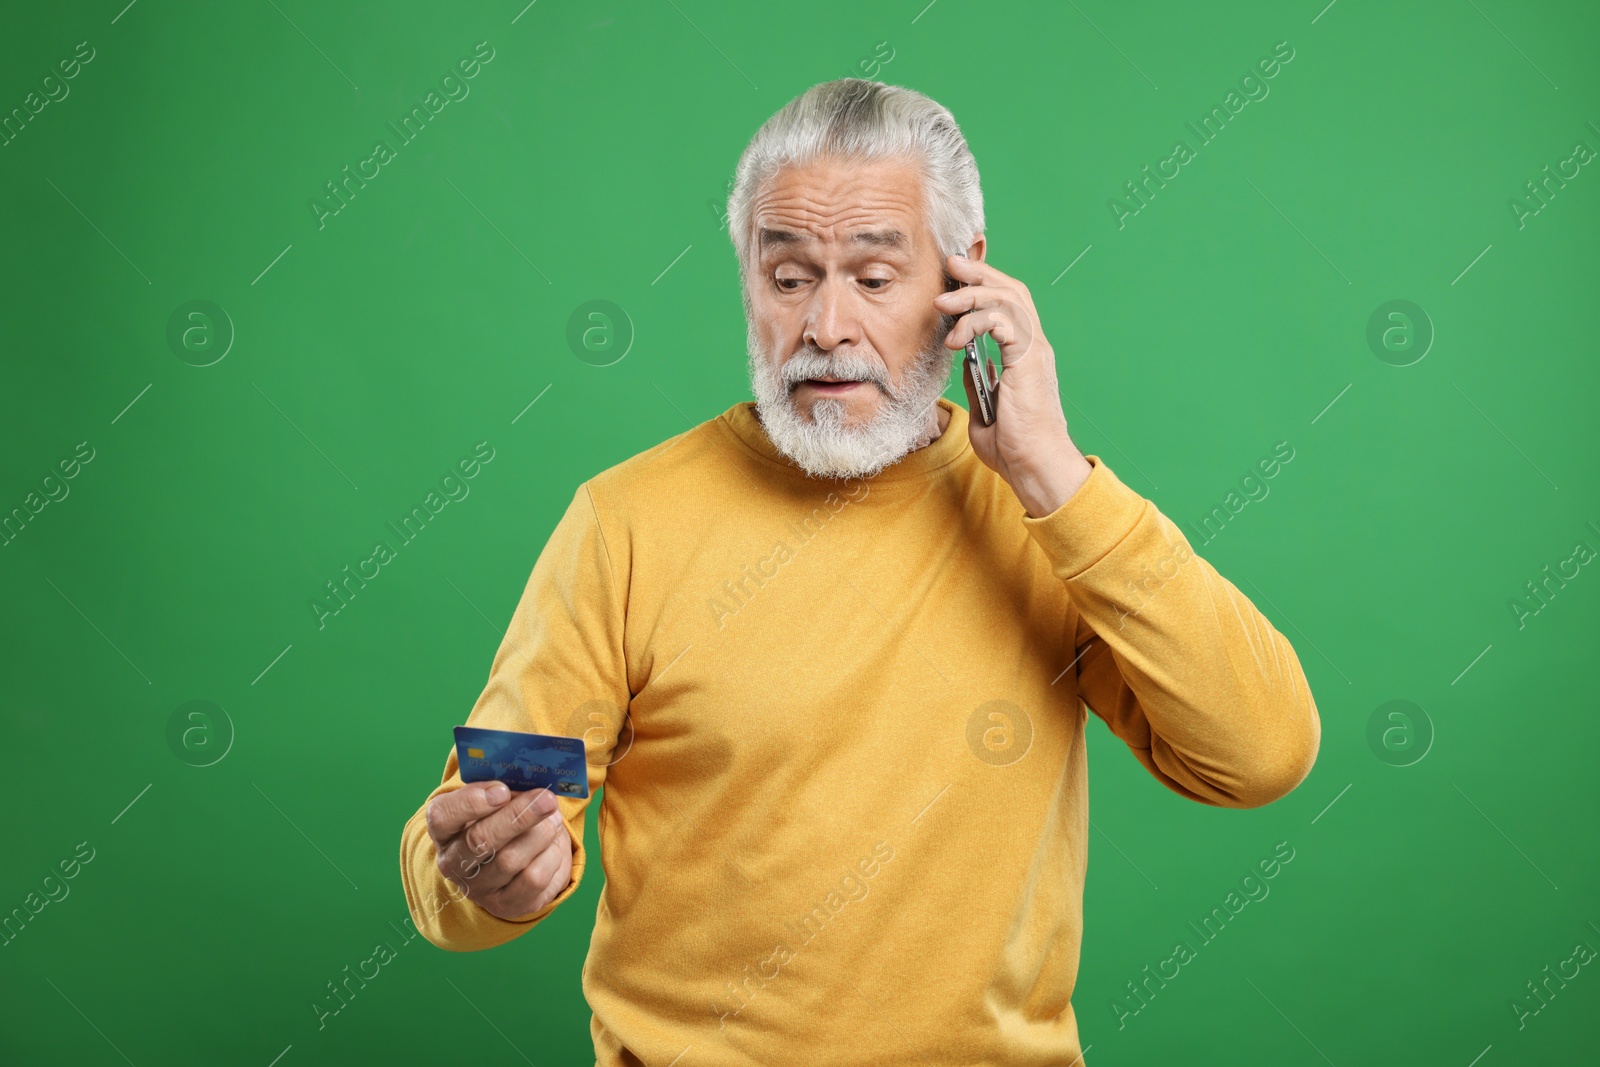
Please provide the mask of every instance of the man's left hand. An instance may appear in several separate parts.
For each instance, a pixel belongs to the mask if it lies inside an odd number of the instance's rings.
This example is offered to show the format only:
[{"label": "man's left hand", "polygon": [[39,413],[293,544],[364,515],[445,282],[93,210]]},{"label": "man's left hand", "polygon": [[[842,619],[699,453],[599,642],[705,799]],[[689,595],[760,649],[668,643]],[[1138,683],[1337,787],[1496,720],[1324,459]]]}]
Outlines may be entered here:
[{"label": "man's left hand", "polygon": [[933,300],[938,311],[960,317],[944,341],[946,347],[958,351],[977,334],[987,333],[1000,349],[1002,372],[995,394],[995,423],[983,426],[971,384],[962,374],[969,401],[969,435],[975,453],[1010,485],[1031,517],[1039,518],[1054,512],[1071,497],[1089,476],[1092,467],[1071,440],[1060,397],[1054,352],[1045,337],[1029,290],[1024,284],[981,261],[957,255],[947,258],[949,273],[966,286],[941,294]]}]

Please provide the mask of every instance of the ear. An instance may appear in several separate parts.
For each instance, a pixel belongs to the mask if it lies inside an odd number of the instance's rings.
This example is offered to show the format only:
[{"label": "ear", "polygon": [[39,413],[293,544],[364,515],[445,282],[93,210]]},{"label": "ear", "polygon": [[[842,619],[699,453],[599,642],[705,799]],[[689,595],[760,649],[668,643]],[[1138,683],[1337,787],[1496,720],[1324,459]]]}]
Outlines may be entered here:
[{"label": "ear", "polygon": [[[984,261],[984,256],[989,250],[989,244],[983,234],[979,234],[970,245],[966,246],[966,258],[980,262]],[[944,270],[944,291],[957,290],[962,284],[950,276],[949,270]]]},{"label": "ear", "polygon": [[[986,253],[986,238],[985,234],[979,234],[966,251],[967,259],[982,262]],[[943,273],[945,291],[952,291],[960,286],[959,282],[950,275],[946,268]]]}]

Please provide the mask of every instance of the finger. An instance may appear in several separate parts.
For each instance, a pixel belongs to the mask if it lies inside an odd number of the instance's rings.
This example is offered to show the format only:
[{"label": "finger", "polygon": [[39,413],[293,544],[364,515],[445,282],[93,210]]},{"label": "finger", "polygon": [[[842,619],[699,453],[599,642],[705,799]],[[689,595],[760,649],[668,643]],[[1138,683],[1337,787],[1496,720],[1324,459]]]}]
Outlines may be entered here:
[{"label": "finger", "polygon": [[1008,369],[1026,362],[1033,345],[1035,334],[1031,317],[1010,306],[997,308],[980,309],[961,317],[946,336],[946,347],[964,347],[967,341],[980,335],[986,335],[997,345],[1001,366]]},{"label": "finger", "polygon": [[546,790],[518,793],[512,800],[487,816],[469,824],[464,830],[437,843],[439,870],[452,880],[459,882],[477,878],[483,865],[491,861],[501,847],[529,828],[555,807],[555,799]]},{"label": "finger", "polygon": [[[454,839],[440,854],[436,866],[447,879],[466,888],[473,894],[487,894],[501,889],[516,876],[520,868],[504,858],[506,849],[518,847],[520,838],[516,838],[504,845],[475,851],[464,834]],[[536,840],[531,844],[543,847],[548,846],[550,834],[534,826],[526,834],[543,834],[544,840]],[[536,850],[525,847],[520,849],[527,858],[537,854]]]},{"label": "finger", "polygon": [[978,333],[983,332],[978,327],[978,321],[981,316],[971,311],[961,313],[951,326],[944,339],[944,346],[952,350],[959,350]]},{"label": "finger", "polygon": [[427,806],[425,816],[429,832],[436,842],[442,844],[459,833],[470,824],[495,812],[510,799],[510,790],[501,782],[477,782],[466,784],[457,789],[434,798]]},{"label": "finger", "polygon": [[967,342],[980,335],[987,334],[1001,347],[1003,356],[1005,346],[1012,344],[1022,333],[1015,327],[1016,317],[1012,309],[1005,307],[993,307],[975,310],[964,315],[952,326],[945,339],[945,346],[952,349],[963,348]]},{"label": "finger", "polygon": [[564,826],[560,812],[553,812],[530,826],[523,832],[497,848],[491,856],[482,860],[475,879],[491,889],[500,887],[510,882],[526,867],[553,844],[561,844],[568,833]]},{"label": "finger", "polygon": [[987,313],[991,319],[987,333],[998,347],[1002,366],[1013,366],[1030,350],[1033,336],[1032,321],[1028,315],[1015,312],[1010,308]]},{"label": "finger", "polygon": [[952,276],[959,281],[972,285],[987,284],[991,285],[1013,283],[1015,279],[994,267],[985,260],[972,260],[963,256],[955,255],[946,258],[947,267]]},{"label": "finger", "polygon": [[536,823],[542,818],[556,811],[558,807],[555,795],[547,788],[541,787],[518,794],[516,800],[506,805],[485,820],[493,824],[503,820],[512,837]]},{"label": "finger", "polygon": [[[548,848],[514,875],[505,885],[485,894],[480,903],[493,913],[505,918],[519,917],[539,910],[551,901],[570,880],[570,866],[566,866],[567,876],[562,878],[563,862],[565,850],[558,844]],[[557,887],[551,884],[559,879],[562,883]]]},{"label": "finger", "polygon": [[535,825],[544,817],[557,809],[555,797],[548,789],[538,789],[521,793],[498,810],[471,824],[462,832],[461,836],[472,855],[486,861],[498,850]]},{"label": "finger", "polygon": [[957,317],[975,309],[1015,303],[1014,294],[1003,288],[989,285],[974,285],[941,292],[933,300],[938,311]]},{"label": "finger", "polygon": [[568,857],[566,850],[558,843],[546,849],[524,868],[524,876],[527,880],[527,885],[534,890],[528,904],[528,910],[543,906],[556,896],[566,886],[566,880],[560,880],[560,873]]},{"label": "finger", "polygon": [[498,874],[486,868],[485,863],[493,856],[474,856],[458,837],[453,843],[440,853],[436,866],[446,879],[464,888],[473,899],[479,899],[501,888],[511,876]]}]

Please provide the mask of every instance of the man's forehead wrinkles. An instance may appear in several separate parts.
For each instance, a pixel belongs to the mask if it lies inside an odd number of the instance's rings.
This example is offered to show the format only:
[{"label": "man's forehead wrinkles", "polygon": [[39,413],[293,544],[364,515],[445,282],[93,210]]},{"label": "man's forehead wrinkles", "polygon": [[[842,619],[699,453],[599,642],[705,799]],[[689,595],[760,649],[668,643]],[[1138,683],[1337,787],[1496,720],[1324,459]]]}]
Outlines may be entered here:
[{"label": "man's forehead wrinkles", "polygon": [[753,210],[758,252],[761,256],[817,248],[822,242],[842,246],[852,252],[904,255],[920,259],[922,238],[920,187],[903,188],[871,169],[839,177],[802,171],[786,171],[759,193]]},{"label": "man's forehead wrinkles", "polygon": [[762,249],[811,245],[821,240],[884,251],[912,252],[916,244],[914,233],[908,222],[893,215],[865,209],[851,209],[830,216],[781,210],[759,212],[757,220],[758,245]]},{"label": "man's forehead wrinkles", "polygon": [[854,212],[915,212],[918,197],[909,193],[873,183],[846,183],[837,187],[822,189],[799,180],[780,182],[768,187],[757,201],[757,213],[774,212],[781,213],[790,212],[822,218]]}]

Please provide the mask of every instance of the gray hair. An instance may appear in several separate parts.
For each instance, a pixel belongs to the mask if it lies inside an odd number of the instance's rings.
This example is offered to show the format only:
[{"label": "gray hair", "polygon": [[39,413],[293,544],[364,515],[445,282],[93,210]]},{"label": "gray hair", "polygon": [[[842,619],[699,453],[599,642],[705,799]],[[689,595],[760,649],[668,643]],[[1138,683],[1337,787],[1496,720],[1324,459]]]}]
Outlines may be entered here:
[{"label": "gray hair", "polygon": [[926,218],[942,257],[964,253],[984,228],[983,202],[977,165],[950,110],[923,94],[910,89],[857,78],[845,78],[817,84],[788,103],[761,126],[739,159],[727,206],[728,226],[744,279],[750,260],[752,202],[760,186],[781,168],[832,155],[853,160],[905,160],[922,166]]}]

